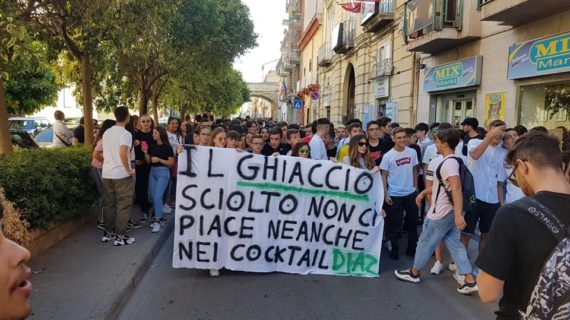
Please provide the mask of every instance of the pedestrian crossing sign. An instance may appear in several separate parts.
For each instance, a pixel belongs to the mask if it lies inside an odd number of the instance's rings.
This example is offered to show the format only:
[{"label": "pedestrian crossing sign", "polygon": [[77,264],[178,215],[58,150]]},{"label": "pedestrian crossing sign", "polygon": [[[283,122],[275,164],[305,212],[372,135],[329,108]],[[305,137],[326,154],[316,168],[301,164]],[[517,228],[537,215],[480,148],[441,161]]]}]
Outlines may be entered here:
[{"label": "pedestrian crossing sign", "polygon": [[293,109],[299,110],[303,108],[303,101],[301,100],[294,100],[293,103]]}]

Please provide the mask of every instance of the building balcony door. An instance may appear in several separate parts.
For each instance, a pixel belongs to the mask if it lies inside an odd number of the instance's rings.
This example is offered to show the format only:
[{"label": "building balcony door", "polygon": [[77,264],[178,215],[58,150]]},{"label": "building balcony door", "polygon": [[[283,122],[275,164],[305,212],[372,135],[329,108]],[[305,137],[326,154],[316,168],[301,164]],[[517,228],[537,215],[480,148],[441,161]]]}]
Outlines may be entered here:
[{"label": "building balcony door", "polygon": [[352,65],[349,66],[347,77],[346,88],[345,95],[346,93],[346,107],[345,114],[346,112],[346,117],[345,121],[347,121],[354,118],[355,102],[355,87],[356,85],[354,69]]}]

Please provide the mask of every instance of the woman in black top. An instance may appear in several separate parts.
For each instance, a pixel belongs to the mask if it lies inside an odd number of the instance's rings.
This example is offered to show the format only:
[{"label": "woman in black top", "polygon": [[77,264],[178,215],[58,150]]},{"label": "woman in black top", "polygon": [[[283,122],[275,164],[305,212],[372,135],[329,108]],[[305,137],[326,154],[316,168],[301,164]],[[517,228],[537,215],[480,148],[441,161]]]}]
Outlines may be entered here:
[{"label": "woman in black top", "polygon": [[144,215],[143,219],[140,220],[145,223],[148,219],[150,204],[148,200],[148,190],[150,169],[150,165],[145,160],[145,153],[142,151],[143,147],[147,149],[153,142],[152,134],[153,136],[154,123],[150,116],[145,114],[141,116],[139,120],[140,126],[134,133],[135,159],[136,180],[135,181],[135,201],[139,206]]},{"label": "woman in black top", "polygon": [[163,196],[170,179],[170,169],[174,164],[174,154],[172,148],[169,143],[166,131],[162,127],[158,127],[153,130],[153,141],[147,150],[143,145],[143,151],[145,155],[146,162],[150,164],[151,167],[149,179],[149,189],[152,197],[155,214],[154,219],[151,225],[153,233],[159,232],[161,227],[160,220],[163,215]]}]

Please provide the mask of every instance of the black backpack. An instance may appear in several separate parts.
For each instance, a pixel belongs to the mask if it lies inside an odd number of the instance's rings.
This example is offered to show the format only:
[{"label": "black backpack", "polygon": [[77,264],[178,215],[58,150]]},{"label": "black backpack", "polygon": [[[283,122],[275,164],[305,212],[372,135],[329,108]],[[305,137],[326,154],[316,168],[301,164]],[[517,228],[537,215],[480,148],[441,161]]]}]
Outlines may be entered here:
[{"label": "black backpack", "polygon": [[530,197],[527,197],[513,203],[517,207],[528,213],[547,229],[556,240],[557,244],[551,252],[545,262],[539,276],[533,291],[526,310],[519,311],[521,318],[525,320],[538,319],[570,319],[570,228],[564,225],[552,211],[535,199]]},{"label": "black backpack", "polygon": [[441,168],[444,162],[448,159],[454,159],[458,162],[459,166],[459,174],[461,182],[462,191],[463,199],[463,210],[466,211],[474,210],[476,205],[475,186],[473,177],[471,173],[464,163],[461,158],[457,157],[450,157],[443,160],[437,168],[436,171],[436,176],[439,182],[439,185],[436,196],[436,203],[440,190],[443,188],[449,198],[449,200],[453,202],[451,192],[444,188],[443,179],[441,175]]}]

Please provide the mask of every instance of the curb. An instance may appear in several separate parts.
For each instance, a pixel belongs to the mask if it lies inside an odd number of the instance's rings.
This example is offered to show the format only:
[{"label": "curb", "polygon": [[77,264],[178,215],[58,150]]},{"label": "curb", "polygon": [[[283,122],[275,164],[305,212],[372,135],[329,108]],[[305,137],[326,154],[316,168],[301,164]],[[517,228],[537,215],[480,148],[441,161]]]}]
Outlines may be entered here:
[{"label": "curb", "polygon": [[161,249],[170,235],[174,230],[174,218],[172,218],[160,234],[160,236],[153,246],[151,250],[147,253],[142,262],[131,276],[126,286],[122,288],[113,296],[109,296],[109,300],[115,301],[108,304],[102,302],[101,306],[110,305],[112,306],[107,310],[96,310],[91,314],[98,315],[96,314],[104,315],[103,319],[108,320],[113,319],[117,319],[123,308],[129,300],[131,296],[158,253]]}]

